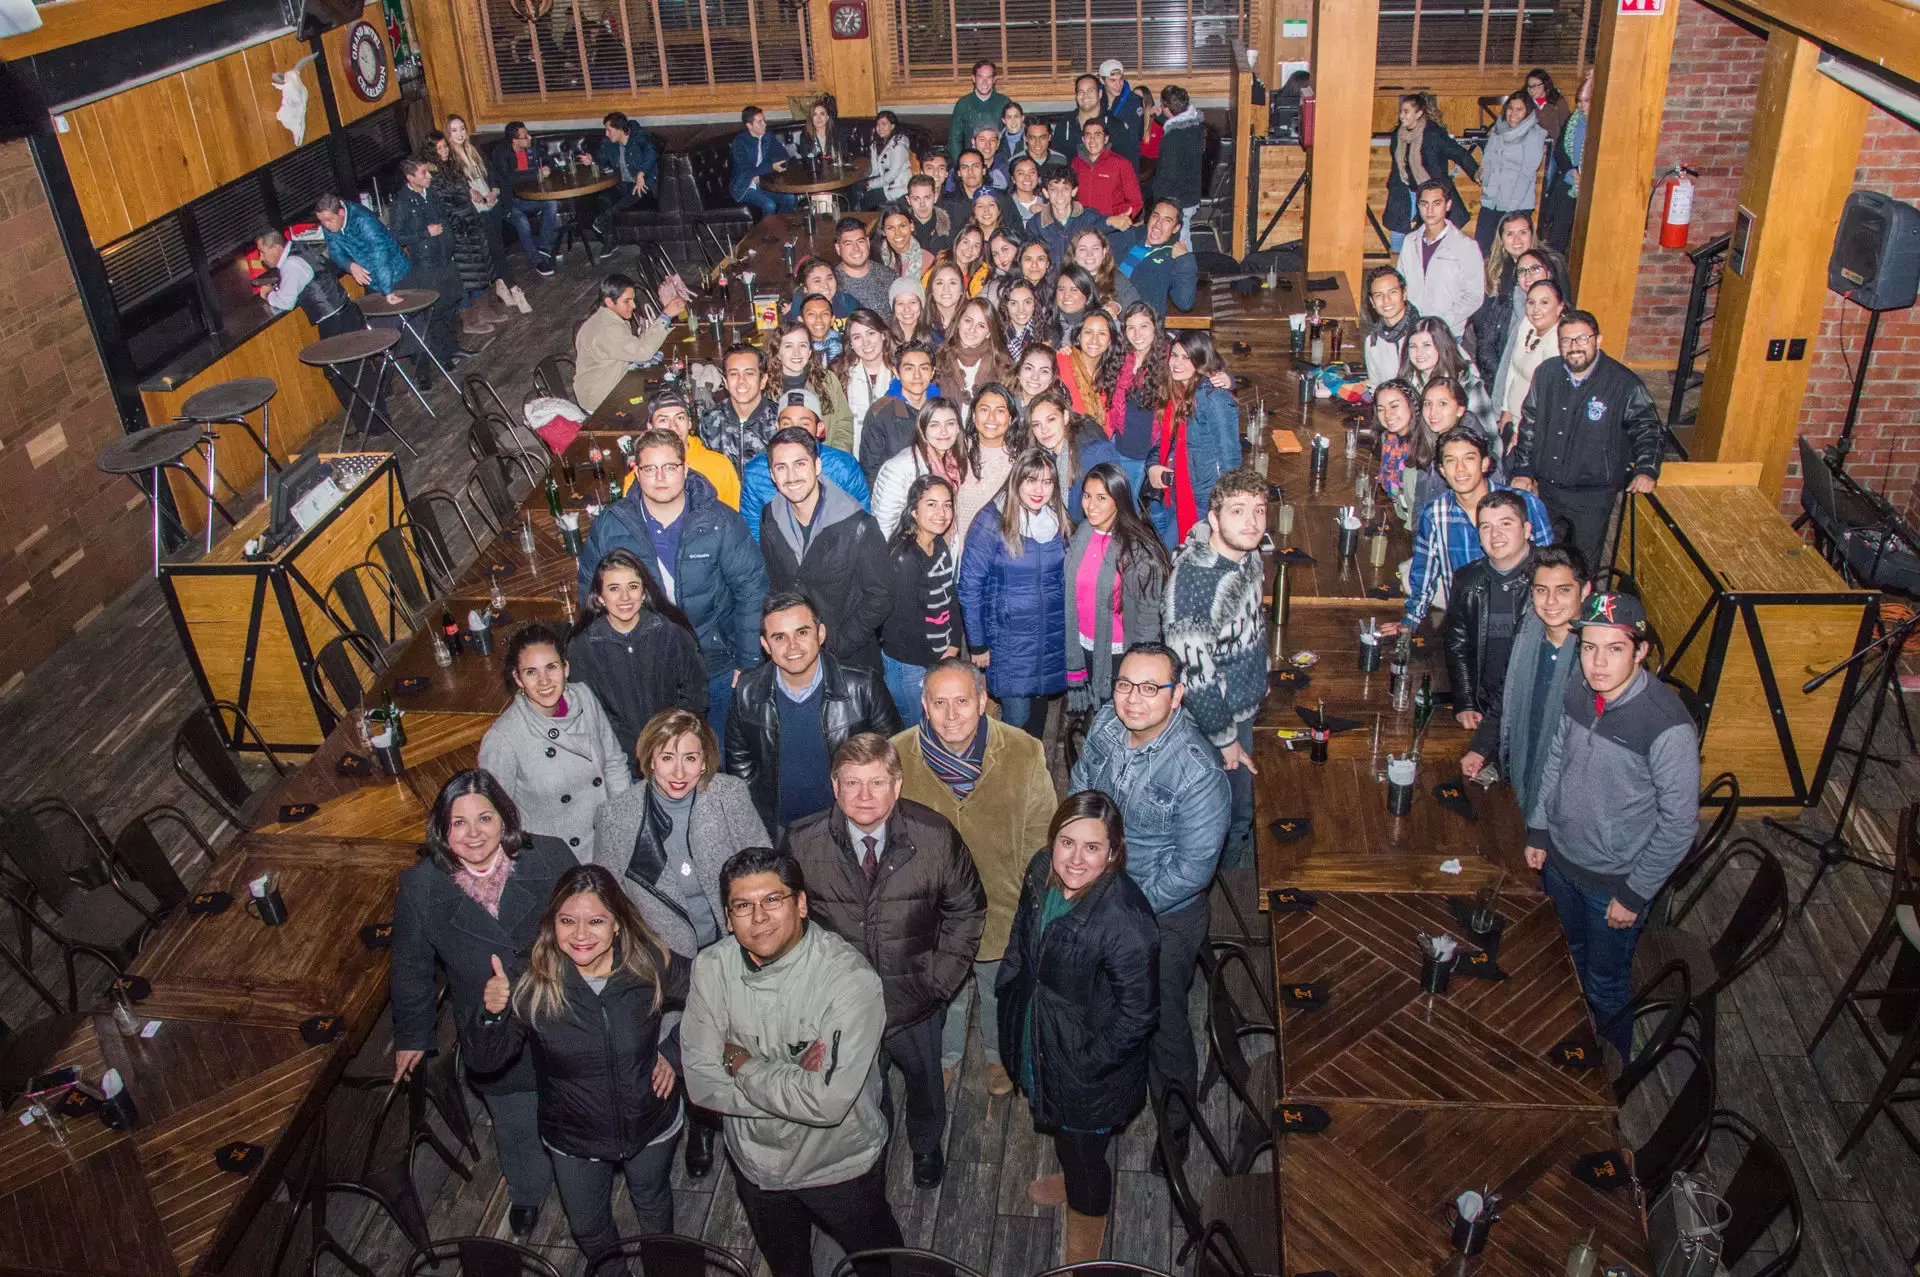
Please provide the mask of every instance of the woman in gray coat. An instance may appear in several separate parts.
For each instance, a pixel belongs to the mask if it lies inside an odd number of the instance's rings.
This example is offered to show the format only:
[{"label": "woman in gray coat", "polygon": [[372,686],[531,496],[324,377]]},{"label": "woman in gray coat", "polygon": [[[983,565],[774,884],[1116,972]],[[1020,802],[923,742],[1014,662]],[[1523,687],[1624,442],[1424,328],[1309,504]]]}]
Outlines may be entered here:
[{"label": "woman in gray coat", "polygon": [[[1093,711],[1112,701],[1114,672],[1122,655],[1132,644],[1162,639],[1162,595],[1171,566],[1161,539],[1140,515],[1124,471],[1114,462],[1102,462],[1088,469],[1080,498],[1085,518],[1074,531],[1065,557],[1065,592],[1069,712]],[[1119,627],[1114,625],[1117,604]]]},{"label": "woman in gray coat", "polygon": [[583,864],[591,858],[594,817],[601,804],[631,787],[632,777],[605,711],[587,685],[568,682],[564,635],[552,627],[538,622],[523,626],[506,645],[503,676],[512,701],[486,733],[479,748],[479,765],[494,775],[518,805],[527,831],[561,839]]},{"label": "woman in gray coat", "polygon": [[[720,870],[738,851],[770,845],[746,781],[717,771],[721,751],[708,723],[682,708],[657,713],[640,732],[634,753],[642,782],[602,806],[595,815],[592,860],[612,872],[653,933],[675,953],[689,958],[727,936],[725,900],[720,887]],[[700,1179],[711,1169],[718,1117],[696,1108],[690,1114],[685,1156],[688,1175]]]},{"label": "woman in gray coat", "polygon": [[1507,213],[1534,209],[1537,203],[1539,174],[1545,159],[1549,139],[1535,117],[1533,104],[1524,91],[1516,91],[1507,98],[1501,119],[1495,122],[1484,144],[1478,178],[1483,190],[1474,233],[1484,258],[1490,254],[1500,225]]}]

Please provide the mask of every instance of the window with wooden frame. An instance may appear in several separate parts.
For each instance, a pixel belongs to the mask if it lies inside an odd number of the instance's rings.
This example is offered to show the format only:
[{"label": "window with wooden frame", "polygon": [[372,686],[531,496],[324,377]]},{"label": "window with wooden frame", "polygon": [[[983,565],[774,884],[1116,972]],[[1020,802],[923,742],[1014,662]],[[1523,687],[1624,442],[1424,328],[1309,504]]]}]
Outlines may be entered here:
[{"label": "window with wooden frame", "polygon": [[1537,65],[1585,67],[1591,63],[1597,41],[1599,10],[1604,0],[1381,0],[1377,52],[1378,65],[1389,67],[1441,66],[1524,69]]},{"label": "window with wooden frame", "polygon": [[1170,75],[1228,70],[1235,42],[1245,43],[1250,33],[1247,0],[891,0],[892,29],[888,68],[894,81],[966,80],[975,61],[985,58],[997,61],[1002,79],[1061,78],[1091,71],[1107,58],[1119,59],[1135,81],[1147,75],[1157,85]]},{"label": "window with wooden frame", "polygon": [[817,74],[809,10],[805,0],[480,0],[479,9],[495,100],[602,94],[614,97],[645,90],[696,92],[731,85],[809,85]]}]

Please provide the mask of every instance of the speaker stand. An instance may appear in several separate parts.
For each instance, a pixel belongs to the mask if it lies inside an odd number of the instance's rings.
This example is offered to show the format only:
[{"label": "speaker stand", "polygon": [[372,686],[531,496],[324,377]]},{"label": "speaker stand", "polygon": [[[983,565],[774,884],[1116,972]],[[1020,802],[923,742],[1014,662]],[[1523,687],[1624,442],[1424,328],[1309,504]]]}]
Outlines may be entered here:
[{"label": "speaker stand", "polygon": [[1881,311],[1872,310],[1869,315],[1859,359],[1855,369],[1849,402],[1842,432],[1832,447],[1832,455],[1842,467],[1851,450],[1853,434],[1879,324]]}]

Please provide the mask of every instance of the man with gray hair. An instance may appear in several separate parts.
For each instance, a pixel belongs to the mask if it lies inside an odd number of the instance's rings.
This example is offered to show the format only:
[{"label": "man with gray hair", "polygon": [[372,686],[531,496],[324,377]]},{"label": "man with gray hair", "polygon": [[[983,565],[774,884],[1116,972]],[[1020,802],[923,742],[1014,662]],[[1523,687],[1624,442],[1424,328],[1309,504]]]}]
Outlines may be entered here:
[{"label": "man with gray hair", "polygon": [[921,725],[894,736],[903,775],[902,796],[939,814],[954,826],[970,851],[986,894],[986,924],[972,968],[976,979],[963,983],[947,1010],[941,1050],[943,1071],[956,1070],[964,1055],[971,990],[977,986],[990,1094],[1008,1095],[1013,1084],[999,1057],[995,982],[1019,900],[1026,867],[1034,851],[1047,844],[1048,827],[1058,802],[1040,741],[985,714],[987,695],[983,673],[964,658],[951,658],[934,665],[924,677]]}]

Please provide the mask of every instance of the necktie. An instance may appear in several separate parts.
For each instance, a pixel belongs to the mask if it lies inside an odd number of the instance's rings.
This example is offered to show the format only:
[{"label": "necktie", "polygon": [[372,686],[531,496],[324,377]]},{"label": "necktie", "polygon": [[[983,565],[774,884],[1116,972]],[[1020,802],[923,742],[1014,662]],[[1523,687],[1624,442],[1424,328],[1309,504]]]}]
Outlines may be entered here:
[{"label": "necktie", "polygon": [[865,855],[862,861],[862,867],[868,886],[872,886],[877,878],[879,867],[878,862],[877,841],[873,836],[867,835],[862,838],[865,848]]}]

